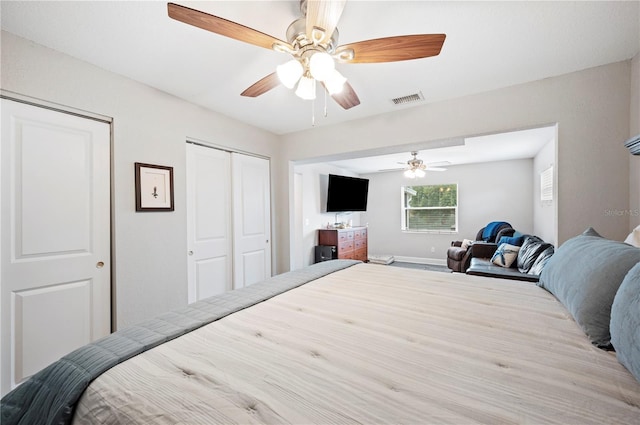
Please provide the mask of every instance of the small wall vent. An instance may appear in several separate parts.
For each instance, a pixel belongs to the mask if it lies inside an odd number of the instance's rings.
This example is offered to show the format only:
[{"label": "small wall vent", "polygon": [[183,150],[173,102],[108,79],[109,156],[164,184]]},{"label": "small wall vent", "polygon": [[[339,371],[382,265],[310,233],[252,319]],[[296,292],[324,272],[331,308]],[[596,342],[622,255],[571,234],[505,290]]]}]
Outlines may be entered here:
[{"label": "small wall vent", "polygon": [[424,100],[424,96],[421,92],[417,92],[419,93],[416,93],[405,96],[392,99],[392,102],[397,105],[402,104],[406,104],[420,101]]}]

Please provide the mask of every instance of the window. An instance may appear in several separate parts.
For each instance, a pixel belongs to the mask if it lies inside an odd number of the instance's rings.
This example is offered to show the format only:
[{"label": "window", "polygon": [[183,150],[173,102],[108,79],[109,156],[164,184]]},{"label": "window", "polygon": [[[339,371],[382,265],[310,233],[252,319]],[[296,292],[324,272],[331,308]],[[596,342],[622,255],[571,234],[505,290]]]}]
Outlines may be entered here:
[{"label": "window", "polygon": [[457,231],[457,213],[458,207],[457,184],[444,184],[440,185],[406,186],[402,188],[402,230],[407,231],[438,231],[453,232]]},{"label": "window", "polygon": [[553,201],[553,166],[549,167],[540,174],[540,182],[541,201],[545,202],[549,202]]}]

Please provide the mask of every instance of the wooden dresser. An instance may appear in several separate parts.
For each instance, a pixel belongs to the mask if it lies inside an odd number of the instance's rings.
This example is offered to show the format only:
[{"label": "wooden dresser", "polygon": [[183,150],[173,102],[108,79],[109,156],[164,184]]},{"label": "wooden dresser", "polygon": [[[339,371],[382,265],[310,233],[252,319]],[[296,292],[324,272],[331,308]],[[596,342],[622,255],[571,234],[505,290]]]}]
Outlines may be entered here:
[{"label": "wooden dresser", "polygon": [[367,227],[353,227],[344,229],[319,229],[319,245],[337,246],[338,259],[354,259],[364,261],[368,261],[367,239]]}]

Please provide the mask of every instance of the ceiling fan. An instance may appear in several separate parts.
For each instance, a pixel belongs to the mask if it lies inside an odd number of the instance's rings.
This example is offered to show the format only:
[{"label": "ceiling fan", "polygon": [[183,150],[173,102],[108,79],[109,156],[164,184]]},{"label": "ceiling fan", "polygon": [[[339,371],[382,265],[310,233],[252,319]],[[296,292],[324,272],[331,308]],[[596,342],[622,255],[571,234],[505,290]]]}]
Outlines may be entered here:
[{"label": "ceiling fan", "polygon": [[296,88],[295,94],[304,99],[313,100],[316,96],[316,82],[319,82],[335,101],[346,110],[361,103],[352,87],[335,68],[335,62],[344,63],[376,63],[402,61],[439,55],[445,39],[446,34],[423,34],[396,36],[367,40],[338,46],[338,35],[337,25],[346,4],[346,0],[300,0],[301,17],[290,24],[286,32],[287,42],[243,25],[200,11],[172,3],[168,3],[168,16],[174,19],[227,37],[272,50],[289,54],[294,58],[277,67],[276,71],[259,80],[241,93],[242,96],[257,97],[281,84],[289,88]]},{"label": "ceiling fan", "polygon": [[425,171],[446,171],[446,168],[431,166],[424,164],[422,160],[417,158],[418,151],[411,151],[412,158],[407,161],[407,167],[403,175],[408,178],[420,178],[425,176]]},{"label": "ceiling fan", "polygon": [[395,171],[404,170],[405,177],[410,178],[420,178],[425,176],[427,171],[436,171],[440,172],[448,169],[441,166],[452,164],[447,161],[441,161],[441,162],[425,164],[422,160],[417,158],[418,152],[416,151],[411,151],[412,158],[405,162],[396,162],[400,165],[404,165],[404,167],[400,167],[377,170],[380,172]]}]

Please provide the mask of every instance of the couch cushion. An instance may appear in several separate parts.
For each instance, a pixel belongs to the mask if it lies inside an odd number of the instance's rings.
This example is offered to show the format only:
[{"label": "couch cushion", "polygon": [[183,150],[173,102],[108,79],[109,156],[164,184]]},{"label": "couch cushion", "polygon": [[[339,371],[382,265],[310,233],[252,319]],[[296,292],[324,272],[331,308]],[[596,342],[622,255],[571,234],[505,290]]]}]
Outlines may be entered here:
[{"label": "couch cushion", "polygon": [[638,263],[626,275],[615,296],[611,311],[611,321],[610,326],[611,338],[611,342],[616,351],[617,359],[640,381],[640,263]]},{"label": "couch cushion", "polygon": [[583,234],[570,239],[560,246],[549,260],[542,271],[538,285],[552,293],[570,312],[578,324],[588,336],[594,345],[604,348],[610,348],[610,333],[609,328],[612,304],[617,290],[628,271],[640,261],[640,250],[625,243],[610,240],[597,236],[589,236],[594,233],[588,228]]},{"label": "couch cushion", "polygon": [[470,267],[467,271],[467,274],[480,276],[501,278],[532,282],[538,282],[538,276],[525,274],[518,271],[517,268],[506,268],[495,265],[489,259],[481,258],[472,258]]},{"label": "couch cushion", "polygon": [[519,246],[512,245],[505,243],[499,245],[497,249],[491,258],[491,262],[497,265],[502,267],[509,268],[515,261],[518,255],[518,251],[521,250]]}]

